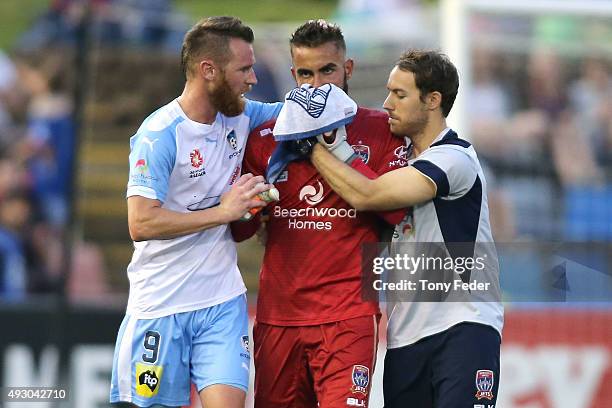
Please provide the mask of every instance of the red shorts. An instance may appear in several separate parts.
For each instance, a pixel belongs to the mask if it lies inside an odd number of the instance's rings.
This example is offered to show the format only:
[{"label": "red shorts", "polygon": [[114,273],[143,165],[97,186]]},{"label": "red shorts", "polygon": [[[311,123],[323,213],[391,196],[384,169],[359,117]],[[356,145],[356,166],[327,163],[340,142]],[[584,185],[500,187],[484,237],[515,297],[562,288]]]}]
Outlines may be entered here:
[{"label": "red shorts", "polygon": [[372,377],[376,359],[379,316],[370,315],[336,322],[312,326],[276,326],[255,322],[254,331],[255,399],[255,408],[302,408],[367,407]]}]

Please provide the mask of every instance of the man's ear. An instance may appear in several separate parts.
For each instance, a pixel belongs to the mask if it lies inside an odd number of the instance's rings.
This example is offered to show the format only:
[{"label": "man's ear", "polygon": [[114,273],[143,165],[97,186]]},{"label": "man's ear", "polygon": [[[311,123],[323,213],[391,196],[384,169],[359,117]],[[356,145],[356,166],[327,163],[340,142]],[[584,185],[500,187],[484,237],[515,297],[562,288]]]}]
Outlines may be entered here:
[{"label": "man's ear", "polygon": [[346,77],[347,80],[351,79],[353,71],[354,65],[354,60],[350,58],[346,60],[344,64],[344,68]]},{"label": "man's ear", "polygon": [[215,66],[214,63],[210,60],[201,60],[198,66],[198,73],[200,76],[208,81],[213,81],[218,70]]},{"label": "man's ear", "polygon": [[426,98],[426,103],[428,110],[432,110],[432,111],[437,109],[440,108],[442,100],[442,96],[440,92],[436,91],[433,91],[428,94]]}]

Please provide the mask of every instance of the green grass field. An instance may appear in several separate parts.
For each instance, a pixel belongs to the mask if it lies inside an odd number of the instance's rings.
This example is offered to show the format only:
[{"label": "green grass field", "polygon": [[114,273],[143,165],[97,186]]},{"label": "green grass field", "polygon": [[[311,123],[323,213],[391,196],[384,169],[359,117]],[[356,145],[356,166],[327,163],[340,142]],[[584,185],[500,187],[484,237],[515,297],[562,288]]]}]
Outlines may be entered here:
[{"label": "green grass field", "polygon": [[[175,8],[189,15],[194,21],[204,16],[217,15],[236,15],[248,24],[259,22],[292,21],[301,21],[312,18],[326,18],[331,16],[337,6],[338,0],[221,0],[174,0]],[[51,0],[0,0],[0,49],[6,50],[10,49],[20,34],[30,26],[35,19],[47,9]]]},{"label": "green grass field", "polygon": [[337,7],[338,0],[232,0],[175,0],[176,7],[196,20],[201,17],[215,15],[235,15],[247,23],[259,22],[298,21],[315,18],[325,18],[330,17]]},{"label": "green grass field", "polygon": [[25,29],[31,25],[35,18],[43,12],[49,4],[49,0],[0,0],[0,49],[5,50],[10,49],[14,41]]}]

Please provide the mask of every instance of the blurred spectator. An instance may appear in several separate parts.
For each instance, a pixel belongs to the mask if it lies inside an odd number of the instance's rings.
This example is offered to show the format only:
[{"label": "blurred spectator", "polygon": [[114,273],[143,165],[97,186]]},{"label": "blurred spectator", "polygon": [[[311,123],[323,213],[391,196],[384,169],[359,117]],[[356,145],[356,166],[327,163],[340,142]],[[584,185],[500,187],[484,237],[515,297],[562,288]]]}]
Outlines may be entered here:
[{"label": "blurred spectator", "polygon": [[609,64],[599,58],[588,58],[581,63],[581,76],[569,86],[571,109],[576,115],[577,125],[591,146],[598,163],[603,166],[608,166],[611,148],[610,137],[610,122],[612,118],[612,79],[610,72]]},{"label": "blurred spectator", "polygon": [[0,203],[0,297],[5,300],[21,300],[25,297],[27,281],[27,272],[25,241],[26,228],[31,216],[31,212],[30,205],[26,197],[20,192],[11,192],[3,197]]},{"label": "blurred spectator", "polygon": [[28,111],[27,136],[22,143],[21,149],[22,159],[26,161],[32,177],[34,195],[45,221],[60,229],[65,225],[67,218],[67,205],[71,188],[74,135],[74,124],[72,114],[72,103],[67,90],[66,78],[62,68],[61,59],[51,58],[39,70],[26,65],[22,66],[22,76],[30,91],[31,99]]},{"label": "blurred spectator", "polygon": [[14,87],[17,80],[17,70],[12,62],[6,54],[0,50],[0,134],[4,130],[9,127],[12,121],[6,107],[8,97]]},{"label": "blurred spectator", "polygon": [[273,64],[275,64],[275,57],[272,52],[268,47],[262,47],[255,45],[255,52],[257,56],[257,60],[254,66],[255,73],[258,81],[257,86],[252,87],[248,94],[249,98],[263,102],[276,102],[284,98],[284,93],[279,92],[279,88],[275,77],[275,73],[272,69]]},{"label": "blurred spectator", "polygon": [[80,27],[86,15],[88,7],[92,19],[88,28],[92,28],[94,40],[98,43],[115,46],[123,44],[130,44],[150,46],[164,45],[169,34],[173,33],[171,25],[170,13],[172,4],[172,0],[51,0],[48,10],[38,19],[31,29],[22,36],[18,44],[19,48],[32,50],[52,45],[74,45],[77,41],[80,34]]},{"label": "blurred spectator", "polygon": [[108,297],[110,290],[106,279],[107,273],[104,264],[103,254],[97,246],[91,243],[79,242],[75,242],[73,248],[73,253],[70,277],[66,290],[70,299],[77,302],[94,300],[101,301]]},{"label": "blurred spectator", "polygon": [[472,86],[469,98],[468,114],[470,115],[470,121],[472,140],[479,146],[479,150],[485,152],[487,156],[503,159],[507,150],[506,145],[502,142],[507,138],[506,129],[511,113],[511,94],[498,75],[503,62],[501,56],[485,48],[475,48],[472,55]]}]

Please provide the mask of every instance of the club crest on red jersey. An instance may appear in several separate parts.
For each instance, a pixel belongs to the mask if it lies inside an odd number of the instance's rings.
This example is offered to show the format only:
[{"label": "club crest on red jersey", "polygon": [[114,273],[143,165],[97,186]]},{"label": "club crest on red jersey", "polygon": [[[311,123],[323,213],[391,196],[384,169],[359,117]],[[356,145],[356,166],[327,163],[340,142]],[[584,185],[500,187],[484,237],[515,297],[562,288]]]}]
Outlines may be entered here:
[{"label": "club crest on red jersey", "polygon": [[365,164],[369,163],[368,162],[370,153],[370,149],[368,145],[351,145],[351,146],[357,155],[363,162]]},{"label": "club crest on red jersey", "polygon": [[352,384],[351,391],[354,393],[359,393],[367,396],[368,389],[369,379],[369,368],[365,366],[361,365],[354,365],[352,372]]}]

